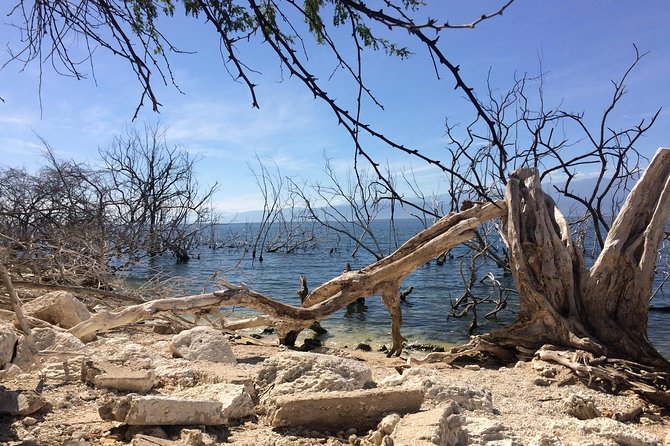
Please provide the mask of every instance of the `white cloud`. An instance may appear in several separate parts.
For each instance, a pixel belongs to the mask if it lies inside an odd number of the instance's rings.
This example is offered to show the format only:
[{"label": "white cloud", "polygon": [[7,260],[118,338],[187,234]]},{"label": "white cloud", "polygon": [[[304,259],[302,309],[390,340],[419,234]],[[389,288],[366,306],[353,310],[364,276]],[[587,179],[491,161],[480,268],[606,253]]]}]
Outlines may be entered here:
[{"label": "white cloud", "polygon": [[33,119],[26,115],[20,114],[4,114],[0,116],[0,124],[5,125],[9,125],[15,128],[29,128],[33,125],[34,121]]},{"label": "white cloud", "polygon": [[0,145],[2,145],[3,151],[5,154],[26,155],[32,154],[38,156],[45,147],[36,140],[29,140],[18,138],[7,138],[0,141]]},{"label": "white cloud", "polygon": [[314,112],[312,104],[300,99],[280,99],[265,100],[263,108],[255,109],[213,99],[203,99],[187,102],[177,111],[166,111],[169,140],[216,142],[227,147],[242,147],[248,150],[270,151],[269,143],[271,139],[294,137],[298,139],[316,125],[313,119]]}]

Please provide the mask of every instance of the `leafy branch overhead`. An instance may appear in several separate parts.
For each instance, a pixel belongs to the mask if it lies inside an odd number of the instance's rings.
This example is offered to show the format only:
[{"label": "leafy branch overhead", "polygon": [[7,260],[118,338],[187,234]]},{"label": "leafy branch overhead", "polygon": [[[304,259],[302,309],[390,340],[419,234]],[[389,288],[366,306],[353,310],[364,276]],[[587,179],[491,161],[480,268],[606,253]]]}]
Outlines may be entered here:
[{"label": "leafy branch overhead", "polygon": [[[371,163],[378,177],[392,193],[392,198],[403,201],[376,162],[358,140],[363,133],[460,179],[483,196],[487,196],[485,189],[438,159],[427,156],[418,149],[405,146],[365,123],[361,115],[362,103],[367,100],[382,108],[365,81],[362,54],[364,49],[380,50],[403,59],[411,55],[410,48],[400,40],[426,47],[436,64],[445,68],[475,108],[477,115],[487,124],[494,144],[504,153],[505,149],[497,136],[492,120],[478,103],[472,90],[460,75],[458,66],[450,63],[438,46],[439,35],[443,30],[455,28],[473,28],[483,21],[502,14],[514,0],[503,2],[491,12],[478,15],[469,22],[457,24],[424,16],[424,2],[416,0],[376,1],[369,5],[356,0],[180,0],[83,0],[77,3],[56,1],[31,2],[16,0],[16,4],[10,15],[13,25],[21,31],[21,41],[9,43],[10,58],[6,63],[17,61],[25,65],[34,62],[53,66],[56,71],[81,79],[86,78],[88,67],[93,67],[94,52],[100,47],[125,60],[135,75],[142,90],[134,118],[146,102],[157,112],[161,105],[155,89],[156,83],[171,84],[179,89],[171,64],[175,54],[185,53],[168,38],[169,22],[183,8],[184,15],[205,20],[219,36],[224,66],[233,78],[248,87],[253,107],[261,106],[255,90],[260,73],[249,64],[239,43],[253,41],[264,45],[275,53],[281,66],[298,79],[318,98],[325,101],[353,141],[356,154]],[[318,78],[309,65],[309,44],[302,37],[309,32],[321,48],[327,48],[338,69],[346,73],[358,89],[355,110],[351,111],[323,88],[326,82]]]}]

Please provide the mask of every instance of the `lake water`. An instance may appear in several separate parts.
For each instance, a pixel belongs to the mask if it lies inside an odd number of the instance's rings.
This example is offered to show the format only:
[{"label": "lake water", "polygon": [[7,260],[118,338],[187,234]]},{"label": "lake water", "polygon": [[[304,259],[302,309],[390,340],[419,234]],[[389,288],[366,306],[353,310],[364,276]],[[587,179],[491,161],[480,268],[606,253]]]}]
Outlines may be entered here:
[{"label": "lake water", "polygon": [[[195,294],[216,289],[210,277],[216,272],[218,277],[233,283],[245,282],[251,288],[271,298],[299,307],[300,300],[296,293],[301,273],[307,276],[309,290],[342,273],[348,263],[355,271],[375,261],[374,256],[360,248],[352,258],[356,245],[352,240],[334,232],[322,229],[304,230],[303,236],[295,236],[288,246],[300,245],[289,253],[280,249],[275,252],[262,252],[263,260],[250,256],[259,225],[235,223],[220,225],[193,252],[193,259],[185,264],[178,264],[167,254],[152,261],[152,268],[164,274],[183,278],[184,288],[182,292]],[[471,314],[461,318],[450,317],[451,304],[463,295],[463,276],[468,279],[470,259],[466,258],[461,271],[461,259],[467,251],[461,247],[453,250],[453,256],[440,265],[433,261],[419,268],[406,279],[402,288],[412,285],[414,289],[402,305],[403,318],[402,333],[409,342],[449,346],[462,343],[469,338],[468,329],[472,320]],[[320,323],[329,333],[319,338],[328,345],[353,346],[363,341],[376,348],[383,344],[389,345],[390,318],[379,297],[366,298],[365,304],[351,304]],[[395,249],[396,242],[400,244],[424,228],[418,220],[398,220],[392,233],[388,221],[377,221],[372,226],[380,248],[387,253]],[[478,305],[478,321],[481,325],[473,333],[482,333],[515,320],[518,307],[516,295],[511,293],[506,308],[489,320],[482,316],[496,306],[492,303]],[[649,337],[657,348],[666,356],[670,356],[670,331],[666,328],[670,317],[669,313],[649,312]],[[479,277],[490,271],[503,287],[514,288],[511,276],[490,262],[479,263]],[[498,290],[487,281],[476,285],[474,290],[478,299],[489,297],[494,301],[498,298]],[[670,294],[659,293],[653,302],[654,306],[670,305]],[[249,316],[249,311],[241,308],[223,310],[232,318]],[[276,237],[271,231],[266,239],[266,245]],[[137,270],[132,274],[146,276],[149,271]],[[216,240],[217,249],[211,249],[212,239]],[[312,337],[312,331],[306,330],[304,335]],[[368,236],[365,243],[372,244]],[[297,243],[309,239],[303,244]]]}]

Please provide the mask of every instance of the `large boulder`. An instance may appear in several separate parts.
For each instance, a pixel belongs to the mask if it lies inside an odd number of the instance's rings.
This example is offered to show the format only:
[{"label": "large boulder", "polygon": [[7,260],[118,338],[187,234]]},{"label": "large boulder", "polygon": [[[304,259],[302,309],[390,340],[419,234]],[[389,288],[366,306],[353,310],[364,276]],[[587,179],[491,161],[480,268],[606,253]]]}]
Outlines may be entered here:
[{"label": "large boulder", "polygon": [[174,356],[192,360],[205,360],[220,363],[235,364],[237,362],[227,338],[219,331],[211,327],[205,326],[199,326],[192,329],[184,331],[174,336],[169,345],[170,350]]},{"label": "large boulder", "polygon": [[[34,344],[38,351],[48,351],[51,357],[57,358],[61,354],[66,356],[75,353],[84,353],[86,350],[86,345],[80,340],[68,332],[55,329],[53,328],[46,327],[42,328],[33,328],[31,331]],[[19,340],[16,356],[12,362],[23,369],[27,369],[35,360],[30,341],[23,337]]]},{"label": "large boulder", "polygon": [[464,410],[482,410],[486,412],[493,412],[492,394],[485,390],[450,379],[443,373],[437,370],[417,368],[405,369],[402,375],[396,375],[383,379],[379,385],[383,387],[391,387],[400,386],[413,388],[418,386],[424,389],[427,407],[433,407],[444,401],[451,400],[457,402]]},{"label": "large boulder", "polygon": [[12,324],[4,321],[0,321],[0,369],[2,369],[11,362],[14,352],[14,348],[18,338]]},{"label": "large boulder", "polygon": [[282,352],[265,360],[256,380],[256,384],[260,394],[264,395],[263,401],[267,403],[280,396],[306,392],[349,391],[363,388],[372,383],[372,372],[368,367],[359,361],[333,356],[303,352]]},{"label": "large boulder", "polygon": [[73,296],[71,293],[64,291],[55,291],[43,295],[23,305],[24,313],[31,316],[61,327],[67,329],[74,327],[81,322],[90,318],[90,313],[84,304]]},{"label": "large boulder", "polygon": [[214,384],[187,389],[172,395],[154,395],[142,396],[131,394],[124,397],[111,399],[102,403],[99,407],[99,414],[103,420],[118,421],[131,425],[220,425],[225,424],[232,420],[248,417],[254,414],[254,404],[242,385],[226,384]]},{"label": "large boulder", "polygon": [[418,411],[423,401],[423,392],[419,389],[412,390],[400,388],[388,389],[367,389],[348,391],[324,392],[312,392],[300,393],[278,397],[275,402],[275,407],[268,417],[270,424],[274,427],[303,427],[320,430],[334,430],[352,428],[359,430],[366,430],[379,424],[385,414],[391,413],[404,414]]}]

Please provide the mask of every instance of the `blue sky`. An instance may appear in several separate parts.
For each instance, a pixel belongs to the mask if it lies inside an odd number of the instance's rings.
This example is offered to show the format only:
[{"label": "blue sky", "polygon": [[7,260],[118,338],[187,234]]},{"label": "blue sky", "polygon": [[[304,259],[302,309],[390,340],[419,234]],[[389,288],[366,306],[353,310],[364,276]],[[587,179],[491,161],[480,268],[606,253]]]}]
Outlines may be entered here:
[{"label": "blue sky", "polygon": [[[511,85],[516,75],[537,73],[541,62],[546,75],[545,98],[550,105],[561,103],[566,110],[584,111],[587,121],[607,107],[612,92],[610,80],[618,78],[634,57],[633,43],[648,54],[627,82],[628,93],[613,117],[613,124],[633,125],[662,106],[663,111],[655,127],[638,146],[648,157],[661,145],[670,146],[670,26],[670,4],[666,1],[564,0],[517,0],[503,16],[487,21],[474,30],[444,31],[440,42],[447,55],[460,66],[463,77],[482,94],[489,68],[494,86],[503,90]],[[258,157],[276,162],[283,174],[309,180],[319,180],[325,152],[337,170],[345,175],[353,157],[352,144],[327,107],[312,96],[300,83],[283,75],[271,53],[256,42],[240,45],[240,53],[251,67],[263,73],[255,77],[261,109],[251,109],[251,98],[244,86],[233,81],[222,64],[216,37],[203,20],[178,17],[163,22],[176,47],[197,53],[176,55],[170,59],[181,93],[170,86],[159,86],[160,115],[144,106],[135,123],[160,121],[167,129],[168,143],[182,146],[202,158],[197,167],[201,184],[221,183],[216,199],[218,208],[228,214],[259,208],[261,199],[246,163]],[[139,99],[140,89],[128,67],[101,49],[96,49],[93,62],[95,76],[81,81],[55,74],[46,64],[42,75],[41,102],[38,93],[38,65],[8,64],[0,73],[0,166],[24,166],[31,169],[40,164],[41,143],[37,135],[46,139],[60,157],[96,163],[98,147],[104,147],[129,124]],[[447,75],[438,81],[424,48],[409,46],[416,54],[404,61],[369,52],[365,56],[364,77],[385,108],[383,112],[368,103],[363,107],[363,119],[394,139],[438,157],[445,157],[444,120],[467,123],[473,110],[453,88],[453,81]],[[440,174],[373,141],[365,140],[366,148],[380,160],[396,169],[412,167],[427,194],[445,191]],[[502,2],[429,0],[428,15],[455,22],[474,19],[481,13],[495,9]],[[352,110],[356,90],[339,72],[323,85]],[[317,46],[309,44],[310,65],[324,81],[336,66],[332,58]],[[1,5],[0,44],[16,43],[17,34],[7,24],[10,1]]]}]

